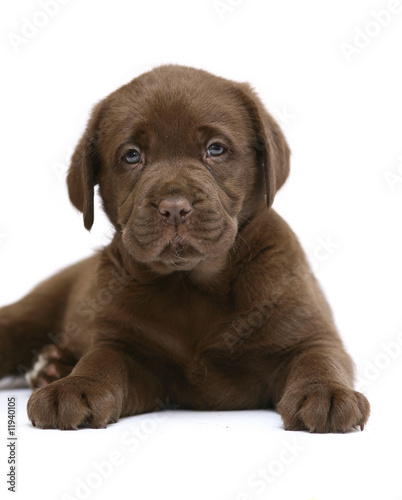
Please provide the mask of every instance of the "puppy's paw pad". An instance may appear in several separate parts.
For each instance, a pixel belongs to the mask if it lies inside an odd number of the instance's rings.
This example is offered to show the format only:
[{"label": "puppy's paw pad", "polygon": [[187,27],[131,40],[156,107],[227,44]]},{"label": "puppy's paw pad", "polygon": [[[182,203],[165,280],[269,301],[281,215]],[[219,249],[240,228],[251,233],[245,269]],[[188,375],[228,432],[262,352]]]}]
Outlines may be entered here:
[{"label": "puppy's paw pad", "polygon": [[330,386],[320,383],[313,383],[286,391],[278,406],[286,430],[306,430],[319,433],[338,432],[346,432],[359,426],[362,431],[369,416],[370,408],[368,401],[361,393],[352,390],[345,386]]},{"label": "puppy's paw pad", "polygon": [[75,358],[71,354],[66,351],[64,351],[53,345],[49,345],[44,347],[40,354],[31,371],[27,373],[25,377],[30,387],[34,388],[43,387],[70,374],[76,362]]}]

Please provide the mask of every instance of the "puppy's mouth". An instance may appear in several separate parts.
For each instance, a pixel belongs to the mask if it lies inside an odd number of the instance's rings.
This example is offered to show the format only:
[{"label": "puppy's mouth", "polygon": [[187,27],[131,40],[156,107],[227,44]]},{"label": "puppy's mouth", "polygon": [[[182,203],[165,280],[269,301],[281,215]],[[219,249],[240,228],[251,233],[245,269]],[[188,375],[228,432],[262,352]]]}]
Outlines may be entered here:
[{"label": "puppy's mouth", "polygon": [[171,270],[192,270],[200,261],[205,259],[206,255],[201,248],[196,248],[196,242],[192,243],[192,238],[184,228],[176,229],[172,227],[165,227],[165,230],[158,236],[154,235],[150,236],[150,241],[144,242],[144,236],[140,239],[132,227],[128,226],[123,231],[123,241],[127,249],[136,260],[145,263],[159,263],[162,267]]},{"label": "puppy's mouth", "polygon": [[182,237],[177,235],[175,235],[163,248],[159,254],[157,260],[170,268],[187,270],[193,268],[196,263],[205,258],[205,255],[198,250]]}]

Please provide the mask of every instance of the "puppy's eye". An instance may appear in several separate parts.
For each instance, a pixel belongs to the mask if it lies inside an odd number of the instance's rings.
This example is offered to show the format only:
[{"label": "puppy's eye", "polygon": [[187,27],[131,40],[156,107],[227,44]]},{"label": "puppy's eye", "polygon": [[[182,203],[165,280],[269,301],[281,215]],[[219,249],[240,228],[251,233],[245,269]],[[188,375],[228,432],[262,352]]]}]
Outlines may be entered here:
[{"label": "puppy's eye", "polygon": [[216,157],[221,155],[227,151],[227,148],[224,146],[218,143],[214,143],[207,147],[207,155],[210,157]]},{"label": "puppy's eye", "polygon": [[123,157],[126,162],[130,164],[137,164],[141,162],[141,157],[140,153],[136,150],[134,149],[130,149],[125,153],[124,157]]}]

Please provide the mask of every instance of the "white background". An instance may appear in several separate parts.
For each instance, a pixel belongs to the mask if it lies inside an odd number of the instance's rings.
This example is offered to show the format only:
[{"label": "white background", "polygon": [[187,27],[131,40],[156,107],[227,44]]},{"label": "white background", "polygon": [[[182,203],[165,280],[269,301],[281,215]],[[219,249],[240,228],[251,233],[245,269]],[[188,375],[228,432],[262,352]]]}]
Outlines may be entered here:
[{"label": "white background", "polygon": [[[335,2],[287,0],[221,0],[228,10],[219,13],[213,0],[67,1],[49,20],[38,0],[0,3],[1,51],[0,278],[0,306],[18,299],[40,280],[107,242],[109,225],[98,209],[92,233],[85,232],[81,215],[69,203],[64,180],[70,154],[82,132],[93,104],[142,72],[162,63],[178,63],[202,68],[222,76],[251,83],[283,127],[292,151],[292,174],[273,205],[297,233],[332,306],[342,336],[359,369],[359,385],[372,404],[372,415],[365,432],[326,436],[284,432],[278,414],[269,411],[221,413],[168,412],[125,419],[106,430],[44,431],[31,428],[24,407],[30,391],[13,389],[0,392],[0,496],[7,496],[6,402],[10,394],[18,399],[18,498],[64,499],[79,498],[201,499],[224,500],[278,499],[295,500],[375,499],[402,500],[402,487],[400,483],[402,339],[401,298],[402,294],[402,69],[402,2],[394,1],[400,12],[382,16],[383,27],[374,19],[375,12],[389,8],[389,2],[378,0],[339,0]],[[44,24],[26,43],[14,42],[31,21]],[[264,469],[269,479],[254,482]],[[103,476],[96,468],[103,462]]]}]

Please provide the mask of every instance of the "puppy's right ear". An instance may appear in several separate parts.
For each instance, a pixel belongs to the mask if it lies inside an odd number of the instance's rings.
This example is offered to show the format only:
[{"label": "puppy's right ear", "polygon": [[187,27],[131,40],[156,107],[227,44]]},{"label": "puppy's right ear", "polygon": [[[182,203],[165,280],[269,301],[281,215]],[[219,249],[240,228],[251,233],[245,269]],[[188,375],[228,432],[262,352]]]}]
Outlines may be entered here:
[{"label": "puppy's right ear", "polygon": [[260,99],[248,84],[239,84],[243,101],[246,105],[246,108],[252,121],[255,134],[255,148],[257,155],[259,165],[262,171],[265,186],[267,207],[271,207],[276,193],[284,183],[289,175],[290,163],[290,150],[284,135],[275,119],[268,113]]},{"label": "puppy's right ear", "polygon": [[84,225],[87,230],[91,229],[94,219],[94,188],[97,182],[100,165],[99,152],[98,152],[101,139],[100,125],[105,106],[103,101],[95,105],[86,129],[73,154],[67,178],[67,182],[69,195],[71,201],[74,206],[83,213]]}]

